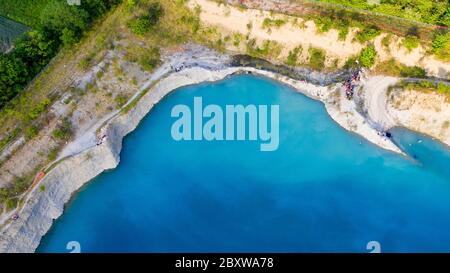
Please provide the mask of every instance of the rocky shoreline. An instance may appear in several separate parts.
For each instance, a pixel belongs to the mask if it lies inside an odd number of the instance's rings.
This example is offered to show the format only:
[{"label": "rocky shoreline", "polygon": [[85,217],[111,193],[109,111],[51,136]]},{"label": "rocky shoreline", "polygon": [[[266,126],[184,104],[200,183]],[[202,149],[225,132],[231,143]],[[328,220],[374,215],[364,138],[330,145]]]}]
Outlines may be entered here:
[{"label": "rocky shoreline", "polygon": [[[3,225],[0,235],[0,252],[34,252],[39,245],[41,239],[51,227],[54,220],[62,215],[65,205],[76,192],[85,184],[106,170],[113,169],[119,164],[123,138],[137,127],[140,122],[161,99],[171,92],[181,87],[206,82],[218,81],[234,74],[247,73],[267,77],[290,86],[309,97],[323,102],[330,116],[344,128],[361,135],[369,141],[383,148],[394,152],[401,153],[401,151],[390,139],[380,135],[378,130],[371,126],[366,117],[359,113],[357,107],[350,101],[346,99],[340,84],[325,86],[316,85],[301,79],[293,79],[276,73],[247,66],[228,66],[230,59],[227,55],[219,55],[214,51],[196,48],[196,52],[186,52],[166,62],[160,70],[166,71],[169,66],[172,70],[175,63],[184,64],[180,69],[166,74],[162,73],[156,84],[138,100],[136,104],[127,111],[123,111],[113,117],[99,128],[107,136],[101,144],[90,147],[64,159],[48,172],[40,183],[45,185],[45,191],[40,191],[37,186],[32,189],[18,213],[19,217],[16,221],[9,220]],[[395,78],[387,82],[386,88]],[[361,83],[361,88],[364,88],[364,79]],[[381,109],[370,109],[377,112]]]}]

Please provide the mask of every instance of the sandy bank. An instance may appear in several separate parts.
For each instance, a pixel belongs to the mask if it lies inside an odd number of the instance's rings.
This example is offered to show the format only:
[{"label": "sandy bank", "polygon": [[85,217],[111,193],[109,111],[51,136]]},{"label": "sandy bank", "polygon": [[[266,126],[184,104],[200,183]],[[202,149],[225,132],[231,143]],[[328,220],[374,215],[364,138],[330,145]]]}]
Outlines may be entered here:
[{"label": "sandy bank", "polygon": [[[359,54],[363,48],[367,46],[354,40],[355,34],[360,30],[356,28],[350,28],[349,32],[345,39],[340,39],[338,31],[334,29],[321,33],[317,31],[317,27],[313,21],[307,21],[299,17],[291,16],[279,13],[278,7],[290,6],[290,4],[278,5],[276,1],[266,1],[264,5],[259,1],[245,1],[245,5],[252,7],[248,9],[240,8],[230,5],[220,5],[216,2],[209,0],[189,0],[189,6],[193,9],[197,6],[201,8],[200,19],[204,24],[218,28],[223,37],[229,36],[234,37],[238,32],[243,37],[248,35],[247,41],[242,38],[239,47],[232,44],[225,44],[228,50],[245,51],[248,40],[255,39],[260,46],[266,41],[272,41],[282,45],[281,51],[277,59],[285,61],[290,51],[300,45],[303,49],[299,57],[299,62],[307,63],[309,58],[308,49],[312,47],[324,49],[327,55],[326,67],[334,67],[336,60],[338,67],[342,67],[348,59]],[[386,61],[392,58],[401,63],[408,66],[419,66],[425,69],[428,75],[447,79],[450,75],[450,63],[438,60],[433,56],[428,54],[426,49],[420,46],[410,52],[402,46],[403,38],[392,34],[388,49],[382,42],[387,33],[374,38],[373,43],[378,55],[378,62]],[[278,20],[283,23],[278,26],[265,27],[263,22],[267,19]],[[228,0],[228,2],[236,4],[238,1]],[[291,3],[293,8],[296,3]],[[273,10],[273,13],[266,10]]]}]

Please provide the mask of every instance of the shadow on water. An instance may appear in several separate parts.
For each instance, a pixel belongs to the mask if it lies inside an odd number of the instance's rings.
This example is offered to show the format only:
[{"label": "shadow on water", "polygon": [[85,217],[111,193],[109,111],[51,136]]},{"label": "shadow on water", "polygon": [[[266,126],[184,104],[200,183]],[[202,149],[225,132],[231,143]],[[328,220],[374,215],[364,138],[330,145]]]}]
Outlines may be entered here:
[{"label": "shadow on water", "polygon": [[389,131],[392,135],[392,140],[412,159],[418,164],[431,170],[439,175],[445,177],[450,183],[450,147],[440,142],[422,134],[406,129],[407,128],[396,127]]}]

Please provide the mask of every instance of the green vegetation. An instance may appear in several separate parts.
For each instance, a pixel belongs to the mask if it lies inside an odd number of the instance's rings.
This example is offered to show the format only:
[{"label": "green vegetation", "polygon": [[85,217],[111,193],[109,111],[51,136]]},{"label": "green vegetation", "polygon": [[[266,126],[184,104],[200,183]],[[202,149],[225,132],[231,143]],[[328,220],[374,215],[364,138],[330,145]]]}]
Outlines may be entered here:
[{"label": "green vegetation", "polygon": [[381,42],[383,46],[386,50],[389,50],[392,39],[392,34],[387,34],[382,40]]},{"label": "green vegetation", "polygon": [[243,38],[242,34],[238,33],[234,33],[236,34],[233,34],[233,44],[235,47],[239,47]]},{"label": "green vegetation", "polygon": [[301,53],[302,53],[303,49],[301,46],[297,46],[299,47],[296,47],[292,50],[289,53],[286,62],[287,65],[292,66],[296,66],[298,63],[298,58]]},{"label": "green vegetation", "polygon": [[18,199],[16,198],[9,198],[11,199],[7,199],[6,203],[6,207],[8,211],[10,211],[16,207],[18,202]]},{"label": "green vegetation", "polygon": [[[21,15],[25,18],[27,13],[22,9],[33,10],[32,22],[27,22],[35,28],[22,38],[16,41],[14,50],[7,54],[0,54],[0,109],[4,107],[11,99],[17,95],[30,80],[46,66],[51,59],[58,51],[60,47],[71,45],[79,41],[82,35],[88,28],[95,18],[106,12],[117,0],[84,0],[80,6],[69,6],[65,0],[37,1],[20,1],[20,5],[16,0],[1,0],[0,6],[10,10],[12,14]],[[12,9],[15,5],[18,9]]]},{"label": "green vegetation", "polygon": [[367,42],[372,40],[376,37],[381,34],[381,31],[375,26],[367,26],[358,31],[355,38],[355,39],[361,43]]},{"label": "green vegetation", "polygon": [[51,101],[47,98],[46,98],[40,102],[31,109],[30,110],[28,114],[28,117],[25,117],[29,120],[33,120],[37,118],[41,113],[45,111],[50,104]]},{"label": "green vegetation", "polygon": [[47,155],[47,159],[49,162],[53,162],[57,157],[59,153],[59,147],[54,147],[56,148],[53,148],[49,151]]},{"label": "green vegetation", "polygon": [[262,24],[262,28],[269,29],[273,27],[278,28],[286,24],[287,23],[286,21],[281,19],[277,19],[265,18]]},{"label": "green vegetation", "polygon": [[160,65],[161,61],[161,57],[159,48],[155,47],[151,47],[153,48],[146,50],[146,52],[141,56],[140,57],[138,61],[142,68],[143,69],[149,72],[153,71],[156,67]]},{"label": "green vegetation", "polygon": [[52,136],[57,139],[60,140],[66,141],[67,140],[71,137],[72,131],[72,126],[70,120],[67,118],[66,118],[62,120],[62,121],[52,133]]},{"label": "green vegetation", "polygon": [[362,66],[369,68],[373,66],[375,64],[375,60],[377,55],[377,53],[374,46],[372,45],[370,45],[362,50],[358,59]]},{"label": "green vegetation", "polygon": [[356,26],[355,22],[352,24],[349,20],[342,18],[322,17],[318,17],[314,16],[316,17],[311,17],[314,21],[317,27],[318,31],[322,33],[327,32],[331,29],[335,29],[338,31],[340,40],[345,40],[349,32],[349,28],[353,25]]},{"label": "green vegetation", "polygon": [[438,82],[437,89],[438,93],[446,95],[450,95],[450,86],[441,82],[439,84]]},{"label": "green vegetation", "polygon": [[25,130],[25,136],[26,140],[29,140],[33,138],[37,135],[39,131],[37,127],[33,125],[29,127]]},{"label": "green vegetation", "polygon": [[274,41],[267,40],[265,41],[264,42],[262,46],[258,46],[255,39],[250,39],[247,43],[247,54],[251,56],[263,58],[276,58],[281,52],[281,48],[280,44],[279,44]]},{"label": "green vegetation", "polygon": [[377,53],[375,48],[373,45],[369,45],[361,51],[361,52],[358,56],[354,56],[348,59],[343,67],[347,69],[357,67],[359,66],[357,62],[364,67],[370,68],[375,64]]},{"label": "green vegetation", "polygon": [[400,17],[411,20],[430,24],[446,26],[450,27],[450,3],[446,0],[437,0],[433,1],[429,0],[408,0],[396,1],[390,0],[380,1],[380,4],[371,4],[366,0],[321,0],[319,1],[335,4],[372,11],[398,17]]},{"label": "green vegetation", "polygon": [[7,210],[11,210],[17,207],[19,199],[19,196],[29,188],[32,182],[32,176],[30,175],[25,175],[27,176],[19,177],[15,177],[13,183],[13,184],[8,187],[2,188],[0,188],[0,203],[2,203],[6,204],[6,206]]},{"label": "green vegetation", "polygon": [[450,85],[440,82],[437,83],[425,80],[422,80],[418,82],[411,82],[403,81],[399,83],[396,87],[405,88],[403,89],[409,90],[413,90],[423,92],[437,92],[440,94],[445,95],[449,100],[450,98]]},{"label": "green vegetation", "polygon": [[39,191],[41,192],[45,192],[46,188],[47,187],[43,184],[42,183],[39,187]]},{"label": "green vegetation", "polygon": [[311,47],[309,50],[309,66],[313,69],[321,71],[325,66],[324,63],[325,63],[326,55],[324,51],[320,49]]},{"label": "green vegetation", "polygon": [[414,49],[418,47],[420,43],[419,39],[415,36],[411,35],[409,35],[403,40],[402,45],[410,52]]},{"label": "green vegetation", "polygon": [[388,75],[398,77],[426,78],[426,73],[424,69],[420,67],[416,66],[407,66],[402,64],[398,62],[393,59],[390,60],[385,62],[379,63],[375,69],[378,73],[385,75]]},{"label": "green vegetation", "polygon": [[450,32],[448,33],[436,33],[434,38],[432,42],[432,47],[433,51],[437,58],[438,58],[445,61],[450,61]]},{"label": "green vegetation", "polygon": [[159,2],[155,2],[150,4],[147,14],[145,14],[134,19],[129,22],[128,25],[133,32],[138,35],[143,35],[149,31],[159,22],[160,18],[163,14],[163,9],[160,3]]},{"label": "green vegetation", "polygon": [[40,15],[42,11],[45,7],[49,1],[47,0],[0,0],[0,15],[10,18],[17,21],[34,28],[35,27],[39,26],[40,20]]},{"label": "green vegetation", "polygon": [[115,100],[117,108],[121,108],[124,104],[125,105],[128,100],[128,97],[122,94],[120,94],[116,96],[114,100]]}]

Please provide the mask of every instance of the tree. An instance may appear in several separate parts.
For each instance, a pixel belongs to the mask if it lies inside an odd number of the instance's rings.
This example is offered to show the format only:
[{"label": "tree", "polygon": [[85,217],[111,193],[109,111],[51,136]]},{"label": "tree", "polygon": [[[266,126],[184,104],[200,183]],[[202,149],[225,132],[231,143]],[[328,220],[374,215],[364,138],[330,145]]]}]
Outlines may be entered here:
[{"label": "tree", "polygon": [[9,55],[0,54],[0,109],[10,100],[17,94],[22,87],[27,81],[28,75],[28,71],[26,70],[26,66],[20,59],[13,56]]},{"label": "tree", "polygon": [[66,1],[59,0],[57,1],[50,1],[47,5],[43,10],[41,14],[41,27],[42,31],[55,40],[62,42],[63,29],[66,29],[66,38],[68,31],[72,31],[71,36],[79,39],[82,33],[87,27],[90,20],[89,13],[85,10],[80,7],[67,5]]},{"label": "tree", "polygon": [[62,31],[61,38],[62,43],[66,46],[74,44],[78,41],[77,36],[74,32],[73,30],[66,28],[65,27]]},{"label": "tree", "polygon": [[148,12],[148,19],[151,25],[152,26],[156,25],[159,21],[160,18],[163,14],[163,8],[159,2],[155,2],[151,4],[149,9]]},{"label": "tree", "polygon": [[440,24],[444,25],[445,26],[450,27],[450,7],[448,7],[446,12],[445,13],[441,18],[440,20]]}]

